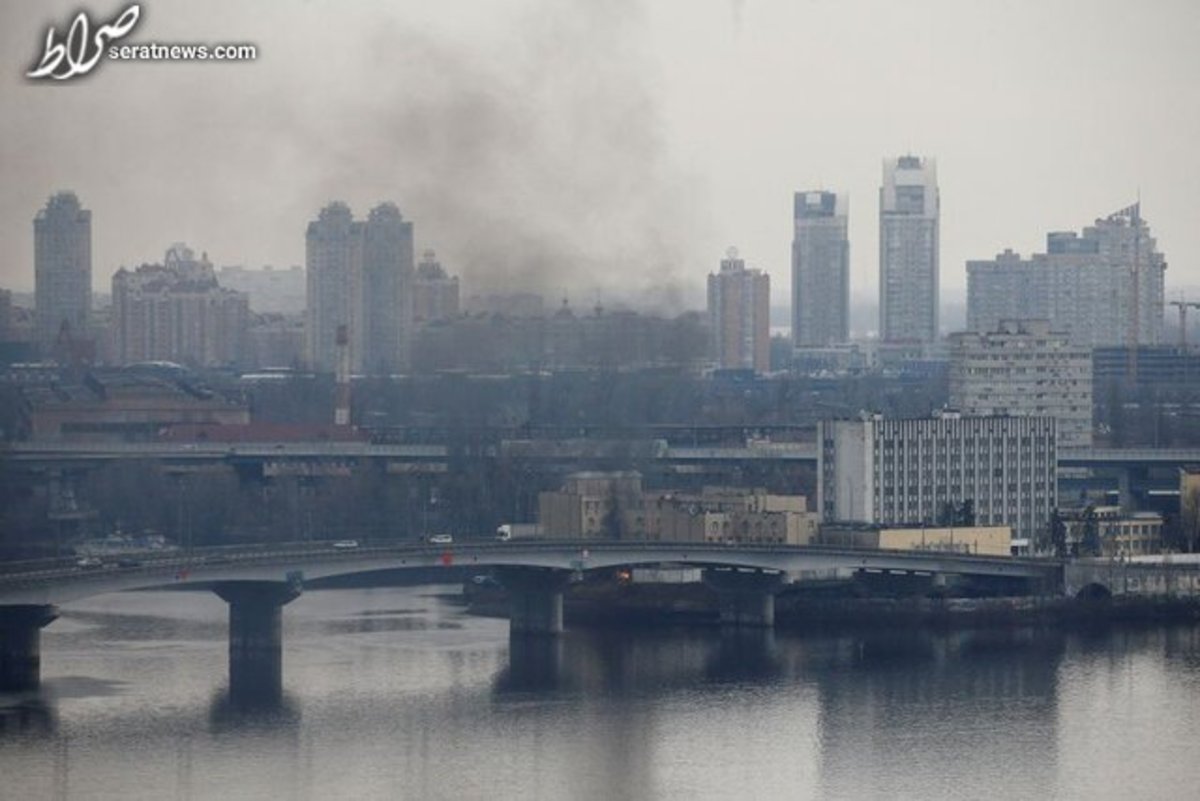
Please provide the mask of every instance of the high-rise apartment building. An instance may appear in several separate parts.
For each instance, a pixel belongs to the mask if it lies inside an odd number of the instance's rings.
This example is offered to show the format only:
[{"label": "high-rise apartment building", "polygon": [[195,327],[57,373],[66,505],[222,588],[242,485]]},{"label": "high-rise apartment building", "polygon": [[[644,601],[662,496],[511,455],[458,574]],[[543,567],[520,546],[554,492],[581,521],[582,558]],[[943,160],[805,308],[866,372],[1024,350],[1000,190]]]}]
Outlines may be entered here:
[{"label": "high-rise apartment building", "polygon": [[950,335],[949,401],[952,408],[968,416],[998,415],[1052,417],[1057,420],[1057,440],[1060,448],[1086,448],[1092,445],[1092,351],[1088,348],[1072,344],[1065,333],[1051,331],[1050,324],[1044,320],[1002,321],[996,329],[987,333],[963,332]]},{"label": "high-rise apartment building", "polygon": [[371,210],[366,221],[355,221],[349,207],[340,201],[328,204],[308,227],[306,238],[307,283],[306,348],[310,365],[317,370],[335,371],[339,363],[338,329],[345,329],[349,368],[355,372],[391,373],[407,366],[411,320],[413,261],[413,224],[404,220],[395,204],[383,203]]},{"label": "high-rise apartment building", "polygon": [[120,364],[148,361],[171,361],[199,367],[225,366],[241,364],[245,355],[249,315],[248,297],[242,293],[220,287],[206,253],[197,259],[193,251],[178,242],[168,249],[162,264],[145,264],[132,271],[122,268],[112,278],[112,357]]},{"label": "high-rise apartment building", "polygon": [[1053,232],[1047,235],[1047,252],[1024,259],[1009,249],[990,261],[967,261],[968,289],[967,328],[976,331],[994,330],[1001,320],[1021,318],[1048,319],[1055,330],[1067,333],[1073,343],[1090,347],[1128,345],[1135,338],[1139,345],[1153,345],[1162,342],[1165,257],[1155,250],[1156,243],[1136,204],[1099,220],[1081,232]]},{"label": "high-rise apartment building", "polygon": [[306,235],[306,267],[307,289],[306,324],[307,356],[310,366],[315,370],[334,371],[339,365],[338,329],[343,327],[349,336],[347,345],[350,369],[356,371],[362,370],[362,333],[361,272],[362,224],[354,220],[350,208],[342,202],[332,202],[322,209],[316,220],[309,223]]},{"label": "high-rise apartment building", "polygon": [[712,343],[712,354],[716,367],[724,369],[743,369],[765,372],[769,369],[769,275],[759,270],[746,268],[744,260],[738,258],[737,248],[730,248],[721,263],[720,272],[708,275],[708,306]]},{"label": "high-rise apartment building", "polygon": [[1056,420],[1046,417],[967,417],[948,412],[931,419],[887,419],[877,416],[864,420],[824,422],[819,425],[818,508],[825,522],[847,521],[896,525],[937,525],[948,507],[961,510],[968,501],[977,525],[1009,525],[1015,540],[1034,541],[1045,528],[1057,503]]},{"label": "high-rise apartment building", "polygon": [[459,279],[448,275],[432,250],[425,250],[417,267],[413,290],[413,323],[420,323],[452,319],[458,316],[460,305]]},{"label": "high-rise apartment building", "polygon": [[70,338],[78,340],[90,338],[89,323],[91,300],[91,211],[82,208],[76,195],[71,192],[59,192],[50,198],[45,207],[38,212],[34,221],[35,296],[35,339],[44,352],[49,353],[65,327]]},{"label": "high-rise apartment building", "polygon": [[939,199],[935,161],[911,156],[884,160],[882,186],[880,192],[880,279],[880,338],[886,342],[932,342],[938,337],[939,269]]},{"label": "high-rise apartment building", "polygon": [[845,198],[829,191],[795,192],[793,210],[794,236],[792,250],[792,326],[793,346],[797,348],[821,348],[846,342],[849,338],[849,253],[847,203]]},{"label": "high-rise apartment building", "polygon": [[413,224],[404,220],[396,204],[382,203],[371,210],[362,228],[362,245],[363,367],[368,373],[389,374],[407,369],[411,344],[412,290],[414,270]]}]

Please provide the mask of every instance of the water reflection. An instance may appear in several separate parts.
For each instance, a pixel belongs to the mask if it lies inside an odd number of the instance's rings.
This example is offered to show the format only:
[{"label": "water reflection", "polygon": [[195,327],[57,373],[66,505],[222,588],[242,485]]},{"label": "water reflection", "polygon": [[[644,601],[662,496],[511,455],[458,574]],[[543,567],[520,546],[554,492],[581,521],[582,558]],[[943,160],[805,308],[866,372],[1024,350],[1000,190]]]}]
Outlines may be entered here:
[{"label": "water reflection", "polygon": [[278,691],[273,682],[257,694],[244,685],[237,694],[228,686],[215,691],[209,706],[209,716],[210,730],[214,733],[227,733],[249,728],[259,730],[263,729],[297,727],[301,720],[301,706],[299,700],[289,693]]},{"label": "water reflection", "polygon": [[0,740],[13,736],[45,736],[54,734],[57,728],[57,712],[52,700],[43,693],[0,693]]},{"label": "water reflection", "polygon": [[783,675],[783,664],[780,659],[775,632],[771,629],[722,627],[716,649],[706,664],[705,675],[708,680],[714,682],[768,682],[776,680]]},{"label": "water reflection", "polygon": [[564,689],[563,672],[563,659],[564,645],[563,638],[514,633],[509,638],[509,664],[498,673],[494,685],[494,692],[499,695],[517,692],[554,692]]},{"label": "water reflection", "polygon": [[[508,637],[505,621],[468,617],[459,608],[413,593],[340,591],[303,598],[285,617],[284,685],[228,685],[223,603],[197,613],[190,598],[121,597],[101,616],[43,640],[47,677],[42,695],[0,705],[0,762],[6,794],[16,798],[65,797],[520,797],[524,798],[787,797],[1134,797],[1139,782],[1165,796],[1187,797],[1199,771],[1180,751],[1200,739],[1200,627],[1124,629],[1078,634],[1036,629],[961,631],[904,630],[835,635],[709,628],[619,630],[572,628],[562,638]],[[156,637],[135,636],[125,616],[154,624]],[[1121,774],[1099,771],[1099,754]]]}]

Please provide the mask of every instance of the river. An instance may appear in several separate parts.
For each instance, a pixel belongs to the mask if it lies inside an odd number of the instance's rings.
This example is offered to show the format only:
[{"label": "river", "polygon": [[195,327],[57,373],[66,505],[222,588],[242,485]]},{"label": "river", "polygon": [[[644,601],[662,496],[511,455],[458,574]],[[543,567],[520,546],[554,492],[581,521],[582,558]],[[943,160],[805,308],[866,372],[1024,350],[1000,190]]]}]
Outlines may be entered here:
[{"label": "river", "polygon": [[231,703],[226,690],[226,605],[207,593],[149,592],[114,594],[63,606],[61,618],[43,632],[43,692],[33,697],[0,696],[0,799],[463,799],[1022,798],[1200,798],[1200,627],[1107,628],[1089,632],[1048,630],[910,631],[824,635],[778,632],[730,634],[714,629],[569,630],[559,641],[509,644],[506,621],[470,616],[447,598],[457,587],[312,591],[285,608],[284,698],[267,709],[242,709]]}]

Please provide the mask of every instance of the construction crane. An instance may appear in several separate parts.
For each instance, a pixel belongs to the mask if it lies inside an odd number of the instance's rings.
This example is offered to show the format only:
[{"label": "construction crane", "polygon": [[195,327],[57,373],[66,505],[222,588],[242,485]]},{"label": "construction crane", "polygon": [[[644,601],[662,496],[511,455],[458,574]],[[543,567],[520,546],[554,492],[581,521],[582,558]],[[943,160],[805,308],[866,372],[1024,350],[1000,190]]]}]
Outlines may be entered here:
[{"label": "construction crane", "polygon": [[1177,301],[1170,301],[1168,305],[1176,306],[1179,310],[1180,348],[1186,351],[1187,345],[1187,308],[1200,308],[1200,302],[1192,302],[1181,299]]}]

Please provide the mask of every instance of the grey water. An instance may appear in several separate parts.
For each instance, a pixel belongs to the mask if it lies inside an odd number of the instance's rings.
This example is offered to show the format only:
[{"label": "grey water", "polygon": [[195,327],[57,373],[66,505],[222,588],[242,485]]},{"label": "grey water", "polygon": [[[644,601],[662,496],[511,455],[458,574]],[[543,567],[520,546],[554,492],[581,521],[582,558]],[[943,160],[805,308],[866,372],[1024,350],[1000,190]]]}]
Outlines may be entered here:
[{"label": "grey water", "polygon": [[284,696],[247,709],[227,695],[226,605],[206,593],[145,592],[108,595],[62,607],[62,617],[43,632],[43,690],[35,695],[0,695],[0,799],[471,799],[1016,798],[1200,798],[1200,627],[1103,628],[1086,631],[1039,630],[893,631],[866,633],[723,632],[717,629],[570,629],[560,640],[509,641],[506,620],[472,617],[450,599],[455,587],[311,591],[284,609]]}]

